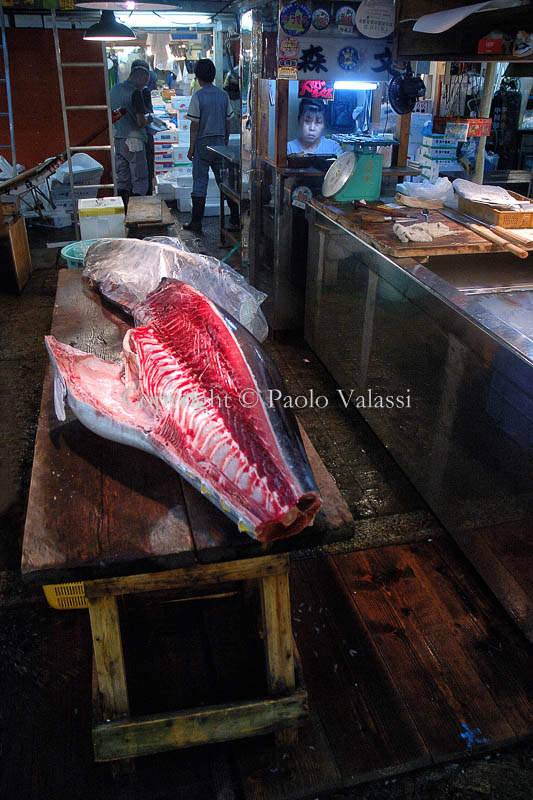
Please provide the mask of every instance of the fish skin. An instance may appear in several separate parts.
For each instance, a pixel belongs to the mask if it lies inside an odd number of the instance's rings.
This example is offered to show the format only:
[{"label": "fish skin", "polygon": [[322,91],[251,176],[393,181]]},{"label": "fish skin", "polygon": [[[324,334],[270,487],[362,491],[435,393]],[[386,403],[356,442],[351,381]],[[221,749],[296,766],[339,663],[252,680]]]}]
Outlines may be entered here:
[{"label": "fish skin", "polygon": [[[55,410],[60,419],[66,401],[81,422],[99,435],[143,449],[162,458],[211,500],[253,538],[266,542],[293,535],[312,523],[321,503],[293,415],[278,402],[271,407],[263,401],[267,389],[280,389],[283,397],[287,394],[276,367],[251,334],[219,307],[191,286],[168,279],[133,310],[137,327],[127,331],[123,346],[124,369],[46,337],[46,343],[55,371]],[[256,392],[258,405],[246,410],[236,400],[243,389]],[[228,408],[204,401],[212,387],[228,398]]]}]

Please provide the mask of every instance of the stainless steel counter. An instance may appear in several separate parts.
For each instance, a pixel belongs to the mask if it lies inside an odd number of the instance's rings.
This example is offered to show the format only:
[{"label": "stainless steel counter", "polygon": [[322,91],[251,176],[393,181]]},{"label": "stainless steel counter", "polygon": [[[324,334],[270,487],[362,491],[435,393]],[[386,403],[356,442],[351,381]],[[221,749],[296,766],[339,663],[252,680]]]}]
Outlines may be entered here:
[{"label": "stainless steel counter", "polygon": [[[353,391],[352,400],[438,517],[468,555],[479,551],[478,533],[491,527],[514,523],[533,532],[533,255],[525,262],[503,253],[432,257],[424,265],[408,259],[392,261],[317,210],[308,205],[309,238],[305,328],[306,339],[342,388]],[[529,635],[533,636],[533,597],[521,597],[518,611],[505,577],[493,578],[490,567],[479,571]],[[377,397],[404,397],[403,407],[376,407]]]}]

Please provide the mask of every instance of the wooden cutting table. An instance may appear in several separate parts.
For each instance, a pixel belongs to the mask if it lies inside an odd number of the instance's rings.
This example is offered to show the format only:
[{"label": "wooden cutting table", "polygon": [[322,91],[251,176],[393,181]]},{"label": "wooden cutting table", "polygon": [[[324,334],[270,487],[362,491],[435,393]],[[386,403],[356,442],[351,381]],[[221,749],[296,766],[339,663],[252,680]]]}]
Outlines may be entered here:
[{"label": "wooden cutting table", "polygon": [[[109,760],[276,731],[295,725],[306,715],[306,691],[298,684],[293,649],[288,581],[289,558],[284,549],[297,546],[306,536],[271,545],[270,550],[237,531],[235,525],[161,460],[135,449],[103,439],[82,426],[69,411],[65,422],[59,422],[54,414],[52,369],[49,365],[45,379],[36,443],[23,546],[22,576],[41,585],[79,582],[89,608],[97,685],[93,739],[96,760]],[[251,581],[260,587],[268,696],[237,702],[142,717],[131,717],[117,603],[117,596],[171,590],[188,596],[209,593],[227,583],[242,585]],[[128,323],[99,299],[77,270],[62,270],[60,274],[51,332],[62,342],[116,361]],[[315,523],[316,536],[340,538],[350,533],[353,521],[342,498],[306,436],[304,440],[325,504]],[[58,590],[66,598],[68,608],[69,587]]]},{"label": "wooden cutting table", "polygon": [[[493,244],[457,222],[443,216],[437,211],[429,211],[429,222],[441,222],[449,227],[451,234],[429,242],[412,242],[402,243],[393,231],[394,220],[386,222],[363,222],[350,203],[340,203],[320,197],[314,197],[309,203],[332,221],[337,223],[353,234],[379,251],[392,258],[423,258],[428,256],[496,252],[506,252],[503,248]],[[417,209],[405,207],[405,217],[416,217],[419,223],[426,221]],[[405,223],[406,227],[415,223]]]}]

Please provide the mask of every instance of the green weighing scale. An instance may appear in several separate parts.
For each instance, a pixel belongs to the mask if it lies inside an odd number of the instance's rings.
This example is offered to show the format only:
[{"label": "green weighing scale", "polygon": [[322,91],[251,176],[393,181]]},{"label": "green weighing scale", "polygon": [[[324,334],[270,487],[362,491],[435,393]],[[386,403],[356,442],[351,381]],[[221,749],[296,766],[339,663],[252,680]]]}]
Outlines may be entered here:
[{"label": "green weighing scale", "polygon": [[332,197],[339,202],[350,202],[354,200],[360,200],[375,201],[380,199],[383,167],[383,157],[381,153],[377,153],[377,147],[391,146],[399,142],[379,136],[366,136],[351,134],[335,134],[330,137],[341,144],[353,148],[343,153],[331,166],[325,176],[322,187],[322,193],[324,197]]}]

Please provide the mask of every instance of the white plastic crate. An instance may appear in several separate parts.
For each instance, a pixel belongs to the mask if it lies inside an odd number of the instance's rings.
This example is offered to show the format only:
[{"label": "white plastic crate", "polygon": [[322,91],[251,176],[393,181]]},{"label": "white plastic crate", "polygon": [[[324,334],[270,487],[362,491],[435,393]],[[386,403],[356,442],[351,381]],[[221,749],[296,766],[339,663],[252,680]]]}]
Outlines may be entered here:
[{"label": "white plastic crate", "polygon": [[[102,165],[86,153],[73,153],[71,160],[75,184],[90,183],[100,183],[104,169]],[[68,162],[64,162],[56,171],[54,175],[54,179],[63,184],[69,184],[70,182]]]}]

